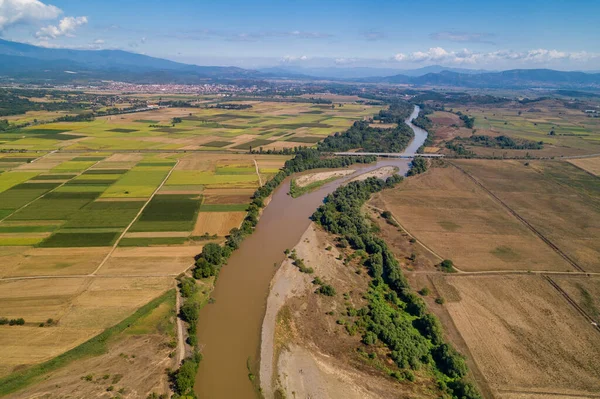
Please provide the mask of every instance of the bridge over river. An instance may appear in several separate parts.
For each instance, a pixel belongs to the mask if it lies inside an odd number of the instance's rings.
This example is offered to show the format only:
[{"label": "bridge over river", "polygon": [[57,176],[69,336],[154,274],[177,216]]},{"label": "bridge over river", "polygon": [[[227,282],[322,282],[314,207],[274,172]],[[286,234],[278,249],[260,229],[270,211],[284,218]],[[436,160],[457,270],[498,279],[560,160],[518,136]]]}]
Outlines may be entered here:
[{"label": "bridge over river", "polygon": [[403,153],[383,153],[361,152],[338,152],[334,155],[345,156],[357,156],[374,155],[378,157],[396,158],[411,159],[416,157],[433,158],[439,158],[445,156],[442,154],[425,154]]}]

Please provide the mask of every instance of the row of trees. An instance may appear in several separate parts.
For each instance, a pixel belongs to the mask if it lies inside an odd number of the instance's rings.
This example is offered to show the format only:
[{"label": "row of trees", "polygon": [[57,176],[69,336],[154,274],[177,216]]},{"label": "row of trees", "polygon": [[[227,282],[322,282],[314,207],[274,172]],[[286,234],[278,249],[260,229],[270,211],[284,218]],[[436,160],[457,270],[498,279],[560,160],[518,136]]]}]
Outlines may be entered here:
[{"label": "row of trees", "polygon": [[21,326],[25,324],[25,320],[22,318],[10,319],[3,317],[1,318],[0,319],[0,325]]},{"label": "row of trees", "polygon": [[182,397],[195,395],[193,390],[195,379],[199,365],[202,359],[202,355],[197,349],[197,325],[200,309],[200,304],[197,299],[198,286],[193,278],[183,276],[179,278],[179,290],[183,299],[183,303],[180,310],[180,317],[188,324],[188,344],[192,347],[193,353],[192,357],[185,359],[178,370],[177,370],[170,375],[173,387],[176,394]]},{"label": "row of trees", "polygon": [[324,204],[312,216],[313,220],[318,223],[327,231],[338,236],[338,240],[344,246],[349,245],[353,250],[363,251],[368,255],[363,263],[368,269],[372,280],[367,297],[369,305],[357,312],[361,317],[356,323],[356,328],[363,334],[363,344],[376,345],[380,342],[388,348],[394,363],[405,372],[389,372],[400,379],[413,376],[409,369],[417,369],[422,365],[432,364],[444,376],[437,379],[441,388],[451,394],[454,398],[477,399],[481,398],[474,386],[465,379],[467,367],[463,357],[444,341],[441,327],[438,320],[428,312],[425,303],[416,293],[412,291],[395,258],[383,240],[373,234],[371,227],[361,213],[361,207],[370,198],[371,194],[396,185],[402,178],[394,175],[385,181],[375,178],[370,178],[361,182],[352,182],[338,189],[327,197]]}]

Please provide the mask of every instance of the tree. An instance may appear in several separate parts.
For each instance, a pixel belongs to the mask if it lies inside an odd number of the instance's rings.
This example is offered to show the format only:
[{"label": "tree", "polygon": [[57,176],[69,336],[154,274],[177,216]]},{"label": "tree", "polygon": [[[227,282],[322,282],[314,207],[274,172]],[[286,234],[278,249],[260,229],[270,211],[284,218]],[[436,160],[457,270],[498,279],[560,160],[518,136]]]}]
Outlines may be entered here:
[{"label": "tree", "polygon": [[197,370],[199,365],[194,361],[190,359],[186,359],[176,373],[175,378],[175,386],[177,393],[181,395],[185,395],[193,393],[193,389]]},{"label": "tree", "polygon": [[222,262],[222,250],[221,246],[215,243],[208,243],[203,249],[201,256],[209,263],[213,265],[220,265]]},{"label": "tree", "polygon": [[448,259],[446,259],[442,261],[440,265],[441,269],[445,272],[451,273],[455,271],[454,268],[453,261]]},{"label": "tree", "polygon": [[200,306],[197,302],[189,300],[182,305],[181,310],[181,316],[183,320],[191,324],[193,324],[197,322],[199,316]]}]

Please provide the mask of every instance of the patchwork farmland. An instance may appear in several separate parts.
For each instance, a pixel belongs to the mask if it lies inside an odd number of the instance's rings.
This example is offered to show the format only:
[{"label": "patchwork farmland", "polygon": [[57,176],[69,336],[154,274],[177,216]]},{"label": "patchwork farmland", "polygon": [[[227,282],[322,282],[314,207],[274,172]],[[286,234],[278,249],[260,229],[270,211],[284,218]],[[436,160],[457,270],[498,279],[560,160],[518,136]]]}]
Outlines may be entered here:
[{"label": "patchwork farmland", "polygon": [[[207,242],[222,242],[231,229],[240,226],[252,194],[260,184],[274,175],[289,157],[242,154],[217,154],[205,152],[177,153],[116,153],[106,152],[0,153],[0,259],[0,315],[9,319],[22,318],[27,322],[20,328],[3,328],[0,343],[6,354],[0,362],[0,378],[19,368],[48,360],[82,343],[125,318],[137,309],[174,286],[175,277],[190,267],[194,258]],[[47,328],[39,328],[48,320],[54,320]],[[24,333],[30,338],[26,343],[21,340]]]},{"label": "patchwork farmland", "polygon": [[[25,319],[24,325],[18,328],[3,326],[0,342],[5,354],[0,361],[0,378],[17,375],[20,370],[52,360],[72,349],[84,348],[83,343],[118,323],[144,305],[173,287],[177,276],[188,269],[207,243],[224,241],[231,229],[240,227],[254,191],[276,174],[290,155],[259,155],[256,151],[277,151],[300,146],[313,146],[326,135],[345,130],[356,121],[377,113],[381,107],[339,100],[344,104],[329,105],[286,102],[246,102],[242,109],[210,108],[162,108],[138,114],[111,115],[84,122],[54,122],[3,133],[0,141],[0,317],[10,319]],[[31,122],[31,115],[11,118],[14,123]],[[57,117],[50,113],[36,113],[40,120]],[[203,296],[210,291],[211,282],[207,281]]]},{"label": "patchwork farmland", "polygon": [[90,122],[62,122],[27,128],[14,133],[3,134],[0,140],[0,149],[39,151],[60,149],[81,151],[146,150],[246,151],[251,149],[276,150],[293,147],[313,145],[326,136],[345,130],[356,121],[376,114],[381,107],[354,103],[332,105],[322,104],[274,102],[255,102],[243,102],[252,107],[245,109],[200,108],[164,108],[137,114],[128,114],[100,117]]}]

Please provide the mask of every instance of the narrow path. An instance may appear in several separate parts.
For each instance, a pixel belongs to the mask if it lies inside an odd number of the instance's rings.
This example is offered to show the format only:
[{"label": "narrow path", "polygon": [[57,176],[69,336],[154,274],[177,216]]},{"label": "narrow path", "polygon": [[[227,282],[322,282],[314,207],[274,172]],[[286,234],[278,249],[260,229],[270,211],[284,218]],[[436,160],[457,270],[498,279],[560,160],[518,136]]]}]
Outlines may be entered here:
[{"label": "narrow path", "polygon": [[449,164],[453,166],[463,173],[472,181],[481,188],[489,195],[499,203],[511,214],[542,240],[545,243],[572,266],[581,272],[585,272],[585,270],[578,264],[561,250],[552,242],[520,215],[507,204],[486,187],[478,180],[462,168],[454,163],[449,161]]},{"label": "narrow path", "polygon": [[[397,223],[400,228],[411,238],[415,240],[415,242],[422,246],[422,247],[441,261],[445,259],[437,253],[432,249],[426,245],[421,241],[409,232],[399,221],[393,214],[391,211],[388,211],[392,216],[393,221]],[[374,210],[375,210],[381,213],[385,211],[384,210],[368,204],[367,206]],[[459,272],[463,272],[461,271],[455,267]]]},{"label": "narrow path", "polygon": [[150,202],[158,192],[164,185],[171,175],[172,173],[179,163],[178,159],[175,165],[174,165],[166,176],[150,197],[142,207],[135,217],[129,224],[115,242],[110,251],[96,269],[91,275],[92,276],[96,275],[112,255],[118,246],[118,245],[122,239],[132,226],[138,219],[144,210]]},{"label": "narrow path", "polygon": [[[101,161],[97,161],[92,165],[74,176],[70,179],[64,182],[53,189],[44,193],[25,204],[0,220],[0,224],[12,215],[24,209],[30,205],[34,202],[44,197],[48,194],[62,187],[66,184],[70,182],[74,179],[82,175],[87,171],[94,167]],[[50,154],[47,154],[37,159],[38,160]]]},{"label": "narrow path", "polygon": [[34,163],[54,153],[58,151],[58,149],[54,150],[45,154],[42,156],[31,161],[30,163]]},{"label": "narrow path", "polygon": [[256,159],[253,159],[255,165],[256,171],[259,181],[260,187],[264,186],[263,185],[262,178],[260,174],[258,165]]},{"label": "narrow path", "polygon": [[547,271],[543,270],[537,271],[513,270],[500,270],[478,271],[458,271],[458,273],[450,273],[450,274],[435,270],[422,270],[420,271],[414,271],[406,272],[411,274],[434,275],[439,275],[441,274],[456,277],[463,277],[487,275],[548,275],[588,277],[600,276],[600,272],[580,272],[574,271],[570,272],[556,271]]},{"label": "narrow path", "polygon": [[562,289],[550,276],[544,276],[547,281],[562,295],[569,304],[589,322],[594,326],[596,331],[600,333],[600,326],[598,325],[598,321],[594,320],[578,303],[569,296],[567,292]]},{"label": "narrow path", "polygon": [[182,363],[184,359],[185,355],[185,347],[183,331],[183,321],[180,316],[179,317],[182,302],[180,292],[177,282],[175,280],[176,298],[176,317],[178,342],[177,349],[177,363],[178,365]]}]

